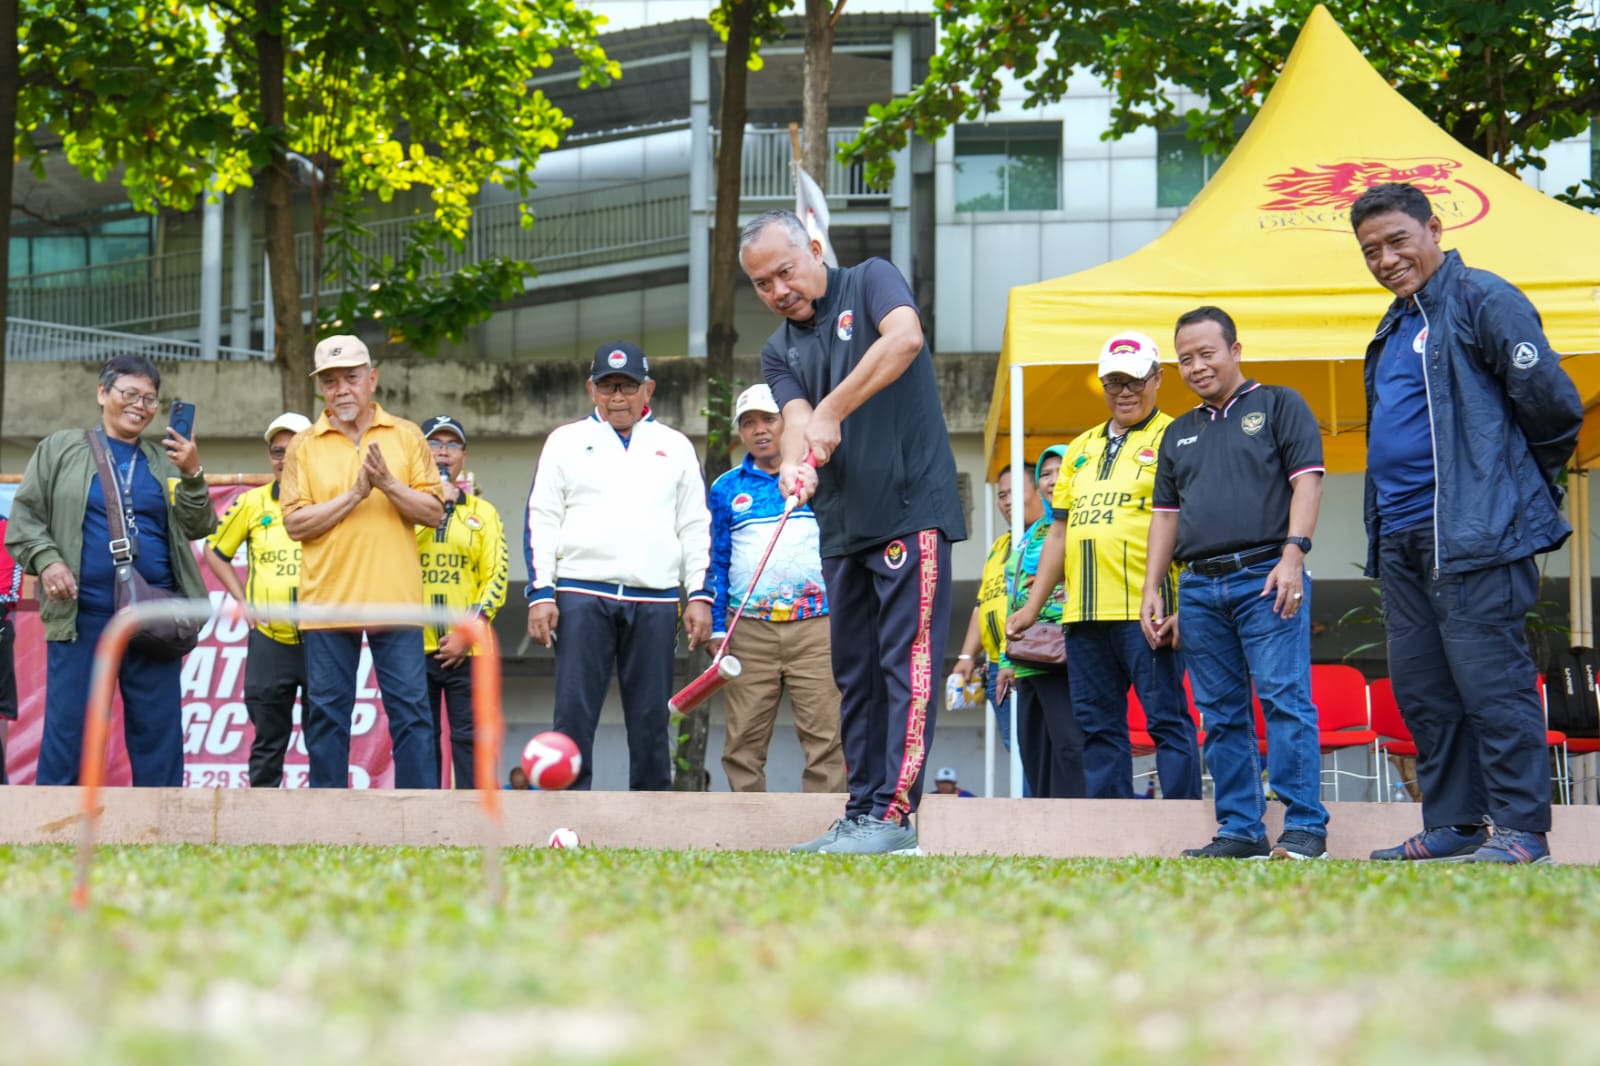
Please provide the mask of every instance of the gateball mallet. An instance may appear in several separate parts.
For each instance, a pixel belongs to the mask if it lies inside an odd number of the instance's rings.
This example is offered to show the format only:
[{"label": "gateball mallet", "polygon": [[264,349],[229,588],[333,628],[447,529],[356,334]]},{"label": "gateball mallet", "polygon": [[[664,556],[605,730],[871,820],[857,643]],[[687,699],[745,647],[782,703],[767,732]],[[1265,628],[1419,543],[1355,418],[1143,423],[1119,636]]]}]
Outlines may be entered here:
[{"label": "gateball mallet", "polygon": [[[688,714],[741,672],[740,661],[728,652],[732,635],[752,596],[762,573],[790,516],[799,505],[798,495],[792,493],[785,501],[784,508],[770,541],[756,567],[740,605],[731,622],[711,665],[668,700],[669,711],[678,715]],[[803,462],[814,469],[817,462],[809,450]]]}]

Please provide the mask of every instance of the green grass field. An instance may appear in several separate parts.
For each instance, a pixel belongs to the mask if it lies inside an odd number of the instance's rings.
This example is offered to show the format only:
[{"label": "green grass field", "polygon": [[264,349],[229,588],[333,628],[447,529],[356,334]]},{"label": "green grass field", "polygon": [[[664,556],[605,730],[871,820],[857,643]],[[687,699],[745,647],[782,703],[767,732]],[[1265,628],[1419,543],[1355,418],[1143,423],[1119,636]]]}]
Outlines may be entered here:
[{"label": "green grass field", "polygon": [[484,904],[479,853],[472,850],[150,847],[102,848],[94,872],[94,906],[82,915],[68,906],[73,853],[61,847],[0,847],[0,1063],[471,1063],[519,1062],[712,1063],[1405,1063],[1428,1062],[1587,1063],[1600,1059],[1600,876],[1593,868],[1384,867],[1346,862],[1222,864],[962,858],[889,859],[588,850],[507,852],[503,913]]}]

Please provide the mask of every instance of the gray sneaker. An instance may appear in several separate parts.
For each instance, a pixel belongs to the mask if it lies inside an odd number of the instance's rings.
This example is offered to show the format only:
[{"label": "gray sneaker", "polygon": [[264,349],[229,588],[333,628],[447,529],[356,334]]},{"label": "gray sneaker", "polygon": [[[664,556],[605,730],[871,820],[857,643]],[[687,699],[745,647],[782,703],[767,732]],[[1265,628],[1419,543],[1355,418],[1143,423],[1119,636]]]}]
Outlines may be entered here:
[{"label": "gray sneaker", "polygon": [[869,816],[861,816],[851,825],[843,829],[836,840],[819,848],[822,854],[842,854],[871,855],[876,854],[921,855],[916,830],[908,825]]},{"label": "gray sneaker", "polygon": [[862,816],[846,816],[835,820],[826,832],[815,838],[793,846],[789,849],[790,853],[812,853],[821,851],[827,846],[832,844],[849,828],[853,826],[857,818]]}]

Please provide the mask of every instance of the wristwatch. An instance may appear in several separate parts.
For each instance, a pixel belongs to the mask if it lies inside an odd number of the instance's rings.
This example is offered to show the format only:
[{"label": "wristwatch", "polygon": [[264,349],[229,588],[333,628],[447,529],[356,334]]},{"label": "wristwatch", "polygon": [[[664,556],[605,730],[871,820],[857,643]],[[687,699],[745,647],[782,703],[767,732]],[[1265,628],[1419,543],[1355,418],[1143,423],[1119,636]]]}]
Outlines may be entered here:
[{"label": "wristwatch", "polygon": [[1298,547],[1303,554],[1309,554],[1312,549],[1312,541],[1310,537],[1288,536],[1284,542],[1284,546],[1292,545]]}]

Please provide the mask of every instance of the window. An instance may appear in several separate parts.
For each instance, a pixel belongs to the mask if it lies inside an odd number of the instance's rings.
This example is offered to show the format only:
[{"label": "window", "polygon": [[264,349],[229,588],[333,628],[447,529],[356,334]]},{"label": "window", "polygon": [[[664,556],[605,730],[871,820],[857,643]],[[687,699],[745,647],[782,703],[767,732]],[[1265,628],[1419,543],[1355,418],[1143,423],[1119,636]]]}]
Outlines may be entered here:
[{"label": "window", "polygon": [[1186,207],[1216,172],[1226,157],[1213,155],[1203,151],[1199,143],[1186,138],[1186,126],[1181,125],[1159,130],[1157,137],[1157,207]]},{"label": "window", "polygon": [[13,218],[10,246],[9,275],[14,277],[68,270],[147,257],[152,254],[152,218],[145,215],[108,219],[81,214],[72,218],[22,224]]},{"label": "window", "polygon": [[957,130],[955,145],[955,210],[965,212],[991,212],[1057,210],[1060,205],[1060,130],[1058,125],[1027,124],[1011,126],[999,125],[961,127]]}]

